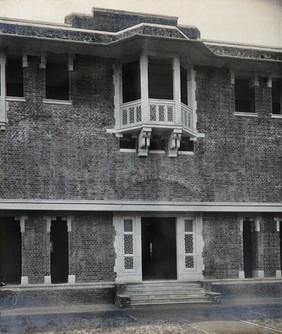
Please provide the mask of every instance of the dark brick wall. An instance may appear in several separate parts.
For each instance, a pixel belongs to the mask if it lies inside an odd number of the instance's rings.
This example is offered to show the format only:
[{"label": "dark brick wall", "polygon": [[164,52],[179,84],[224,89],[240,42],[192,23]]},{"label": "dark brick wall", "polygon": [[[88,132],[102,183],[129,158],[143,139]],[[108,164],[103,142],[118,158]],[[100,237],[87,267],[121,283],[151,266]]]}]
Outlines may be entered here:
[{"label": "dark brick wall", "polygon": [[239,230],[239,223],[237,214],[231,214],[207,213],[203,215],[203,230],[204,248],[203,255],[205,268],[204,273],[204,278],[239,278],[239,270],[242,270],[243,264],[242,236]]},{"label": "dark brick wall", "polygon": [[201,148],[201,181],[205,183],[205,200],[212,201],[223,201],[280,202],[282,197],[282,147],[281,143],[282,137],[282,120],[271,118],[271,88],[266,87],[266,82],[261,79],[261,86],[255,88],[257,118],[251,117],[236,116],[233,114],[235,109],[234,100],[234,87],[230,82],[230,76],[227,69],[205,68],[197,68],[198,129],[205,134],[205,138],[197,143]]},{"label": "dark brick wall", "polygon": [[70,255],[70,274],[76,275],[76,282],[96,282],[105,281],[111,282],[115,280],[115,275],[114,271],[115,259],[114,241],[115,233],[112,221],[112,214],[82,215],[84,214],[74,217],[72,224],[72,231],[69,235]]},{"label": "dark brick wall", "polygon": [[[112,214],[85,214],[73,215],[72,226],[72,231],[68,233],[69,243],[69,275],[76,275],[76,282],[111,282],[115,280],[114,266],[115,260],[114,240],[115,234],[112,221]],[[44,276],[50,276],[50,235],[47,231],[46,219],[44,219],[42,215],[30,214],[25,225],[25,231],[22,235],[22,276],[28,276],[29,284],[35,284],[44,283]],[[56,218],[56,213],[48,214]]]},{"label": "dark brick wall", "polygon": [[263,251],[263,261],[264,273],[265,277],[275,277],[276,271],[280,269],[280,238],[279,233],[276,229],[276,223],[274,222],[273,215],[269,214],[263,214],[262,216],[261,233],[263,237],[263,241],[260,245]]},{"label": "dark brick wall", "polygon": [[0,197],[5,198],[80,199],[98,200],[105,199],[202,201],[223,201],[278,202],[282,200],[282,119],[271,119],[271,90],[262,79],[260,87],[256,88],[256,104],[259,118],[234,116],[234,88],[231,84],[227,69],[197,67],[198,129],[206,135],[195,142],[195,156],[180,156],[175,159],[169,158],[165,155],[151,154],[145,159],[131,153],[120,153],[118,147],[119,139],[105,132],[107,128],[114,128],[112,63],[110,59],[78,57],[75,62],[75,71],[70,73],[73,106],[51,105],[43,105],[41,101],[44,96],[44,70],[38,68],[38,58],[30,58],[30,67],[25,70],[25,82],[26,102],[10,102],[8,114],[9,122],[5,131],[0,133]]},{"label": "dark brick wall", "polygon": [[[203,254],[205,269],[204,274],[205,278],[226,278],[239,278],[239,271],[243,271],[243,234],[240,230],[239,217],[248,217],[245,213],[236,214],[226,213],[205,213],[203,217],[203,229],[204,249]],[[277,271],[280,267],[280,249],[279,232],[276,231],[276,225],[273,214],[258,214],[260,221],[260,231],[252,230],[253,270],[264,270],[264,277],[275,277]]]},{"label": "dark brick wall", "polygon": [[42,216],[35,216],[31,215],[25,223],[25,231],[22,235],[22,276],[28,276],[29,284],[35,284],[44,283],[44,276],[50,276],[50,252],[49,248],[50,240],[50,235],[47,231],[46,220],[44,220]]}]

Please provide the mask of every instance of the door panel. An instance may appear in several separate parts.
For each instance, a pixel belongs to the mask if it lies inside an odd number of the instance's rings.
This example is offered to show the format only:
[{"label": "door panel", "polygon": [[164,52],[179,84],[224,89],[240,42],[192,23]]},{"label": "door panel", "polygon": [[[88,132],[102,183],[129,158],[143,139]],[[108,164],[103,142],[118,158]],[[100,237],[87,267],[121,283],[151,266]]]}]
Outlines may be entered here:
[{"label": "door panel", "polygon": [[177,279],[176,260],[176,229],[175,218],[142,218],[142,272],[143,280],[166,279]]}]

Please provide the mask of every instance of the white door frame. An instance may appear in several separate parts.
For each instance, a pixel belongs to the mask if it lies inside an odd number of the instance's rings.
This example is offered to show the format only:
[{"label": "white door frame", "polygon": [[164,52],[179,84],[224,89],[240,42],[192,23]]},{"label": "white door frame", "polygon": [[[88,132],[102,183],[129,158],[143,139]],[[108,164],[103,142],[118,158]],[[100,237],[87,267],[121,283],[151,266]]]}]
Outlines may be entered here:
[{"label": "white door frame", "polygon": [[[197,281],[203,279],[203,271],[204,269],[202,253],[204,245],[202,235],[202,214],[172,214],[150,213],[142,213],[134,215],[128,215],[120,213],[113,215],[113,223],[115,228],[116,234],[114,245],[116,254],[116,261],[115,265],[116,279],[117,283],[142,283],[142,256],[141,225],[142,217],[175,217],[176,231],[177,281]],[[193,234],[193,254],[185,255],[185,234]],[[190,256],[193,256],[194,268],[186,268],[185,263],[185,257]],[[185,220],[193,220],[193,228],[192,233],[188,232],[185,232]],[[125,231],[124,227],[125,221],[132,221],[132,231]],[[130,240],[129,251],[124,242],[129,239]],[[125,263],[128,260],[131,264],[126,270]],[[129,233],[133,237],[126,237]],[[130,259],[125,260],[128,256]]]}]

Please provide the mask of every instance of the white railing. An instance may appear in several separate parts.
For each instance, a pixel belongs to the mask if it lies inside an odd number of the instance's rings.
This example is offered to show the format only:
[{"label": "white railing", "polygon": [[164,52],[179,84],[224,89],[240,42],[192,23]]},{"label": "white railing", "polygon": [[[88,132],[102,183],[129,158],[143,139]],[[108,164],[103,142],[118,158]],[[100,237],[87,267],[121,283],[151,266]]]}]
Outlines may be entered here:
[{"label": "white railing", "polygon": [[181,117],[182,125],[190,129],[193,129],[193,112],[191,108],[186,105],[182,103],[181,104]]},{"label": "white railing", "polygon": [[134,125],[141,123],[142,119],[141,100],[135,100],[137,101],[128,102],[121,105],[120,112],[120,125],[122,128]]},{"label": "white railing", "polygon": [[149,99],[149,117],[146,119],[149,119],[150,123],[155,122],[159,124],[170,124],[175,123],[176,119],[175,114],[175,105],[174,101],[169,100]]},{"label": "white railing", "polygon": [[166,126],[181,125],[193,131],[193,113],[191,108],[186,105],[182,103],[179,112],[179,117],[177,117],[177,112],[175,102],[172,100],[149,99],[148,107],[142,110],[141,100],[137,100],[130,102],[125,103],[121,105],[119,115],[119,122],[120,128],[127,128],[145,123],[147,124],[166,125]]}]

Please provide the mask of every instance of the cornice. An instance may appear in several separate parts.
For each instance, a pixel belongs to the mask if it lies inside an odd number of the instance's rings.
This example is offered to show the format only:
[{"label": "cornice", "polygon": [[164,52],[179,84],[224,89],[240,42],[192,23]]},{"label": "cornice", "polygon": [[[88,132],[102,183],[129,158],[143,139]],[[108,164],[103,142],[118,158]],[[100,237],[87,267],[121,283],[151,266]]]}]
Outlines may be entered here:
[{"label": "cornice", "polygon": [[165,201],[155,202],[145,201],[97,200],[54,200],[32,199],[0,199],[0,210],[25,210],[40,211],[44,210],[53,211],[89,211],[132,212],[274,212],[278,213],[282,212],[282,203],[241,202],[169,202]]}]

